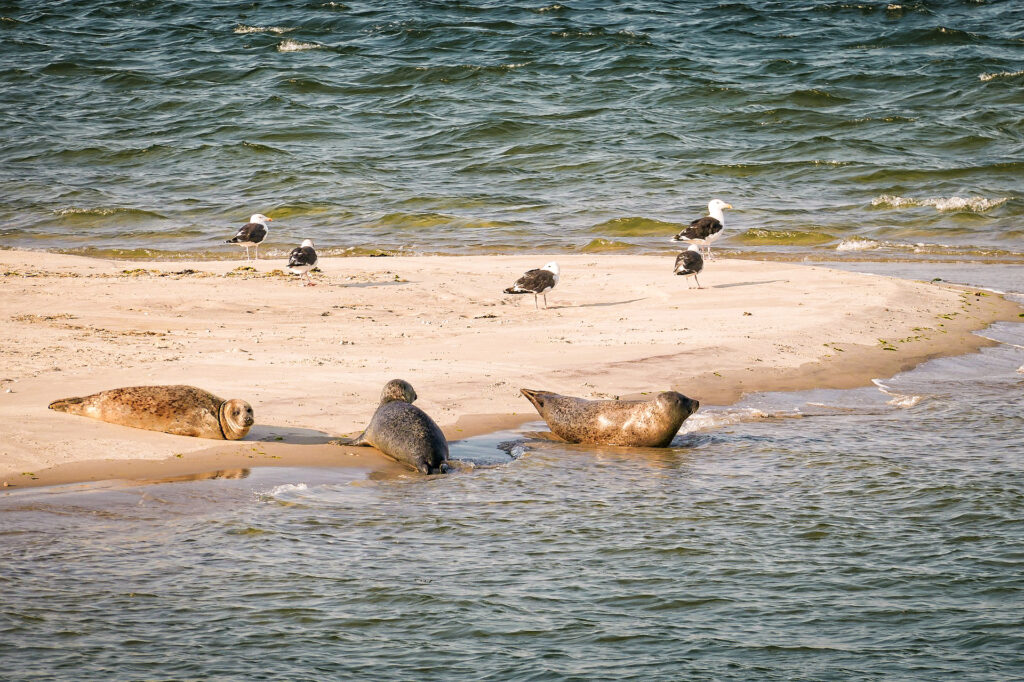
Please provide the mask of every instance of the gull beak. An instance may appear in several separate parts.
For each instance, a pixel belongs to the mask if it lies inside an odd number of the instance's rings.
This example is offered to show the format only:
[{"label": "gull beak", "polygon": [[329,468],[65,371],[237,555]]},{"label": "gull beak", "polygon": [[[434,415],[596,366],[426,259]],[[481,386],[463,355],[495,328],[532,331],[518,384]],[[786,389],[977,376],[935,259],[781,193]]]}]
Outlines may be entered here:
[{"label": "gull beak", "polygon": [[734,207],[730,204],[726,204],[725,203],[724,208],[731,209]]},{"label": "gull beak", "polygon": [[274,221],[273,220],[272,218],[268,217],[267,216],[267,221],[270,222]]}]

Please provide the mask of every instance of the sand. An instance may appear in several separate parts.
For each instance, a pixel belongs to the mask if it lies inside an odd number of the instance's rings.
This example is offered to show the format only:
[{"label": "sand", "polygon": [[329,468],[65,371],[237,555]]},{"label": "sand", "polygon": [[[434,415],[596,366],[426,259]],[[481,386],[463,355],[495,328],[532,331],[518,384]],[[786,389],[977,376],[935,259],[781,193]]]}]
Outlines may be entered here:
[{"label": "sand", "polygon": [[[995,295],[938,283],[914,282],[787,263],[716,259],[701,276],[704,290],[688,290],[684,278],[672,276],[672,256],[605,255],[322,258],[314,288],[280,271],[284,261],[124,262],[36,252],[0,250],[0,485],[20,486],[103,479],[169,476],[258,465],[362,466],[387,474],[403,470],[375,450],[330,446],[330,438],[359,432],[372,415],[383,383],[403,377],[417,389],[420,405],[453,440],[538,418],[518,388],[540,388],[589,398],[630,397],[672,388],[708,404],[728,404],[749,391],[861,386],[934,357],[969,352],[989,343],[970,332],[999,319],[1017,319],[1019,307]],[[49,401],[121,386],[184,383],[198,386],[225,398],[242,397],[254,406],[257,424],[243,441],[229,442],[190,438],[122,427],[47,410]],[[501,294],[523,271],[557,259],[563,279],[548,296],[549,308],[537,310],[532,299]]]}]

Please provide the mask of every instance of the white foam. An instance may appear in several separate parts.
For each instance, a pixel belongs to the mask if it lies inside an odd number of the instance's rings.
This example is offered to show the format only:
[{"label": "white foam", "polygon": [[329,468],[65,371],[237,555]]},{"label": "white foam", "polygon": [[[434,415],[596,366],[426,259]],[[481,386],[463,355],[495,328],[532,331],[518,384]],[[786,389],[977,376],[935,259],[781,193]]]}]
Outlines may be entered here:
[{"label": "white foam", "polygon": [[897,208],[932,206],[940,212],[969,210],[976,212],[983,212],[995,207],[999,206],[1008,201],[1011,197],[1005,197],[994,199],[990,199],[978,196],[974,197],[938,197],[922,198],[904,197],[893,195],[882,195],[872,200],[870,205]]},{"label": "white foam", "polygon": [[277,50],[280,52],[289,52],[310,50],[323,48],[322,45],[315,43],[307,43],[286,39],[277,46]]},{"label": "white foam", "polygon": [[860,238],[844,239],[836,248],[837,251],[862,251],[875,249],[881,247],[881,243],[873,240]]},{"label": "white foam", "polygon": [[1021,76],[1024,76],[1024,69],[1019,71],[1011,72],[1005,72],[984,73],[979,75],[979,80],[985,82],[1000,78],[1009,78]]},{"label": "white foam", "polygon": [[743,408],[719,412],[701,412],[691,415],[684,423],[680,433],[688,433],[709,430],[743,422],[769,418],[771,415],[761,410],[753,408]]},{"label": "white foam", "polygon": [[895,407],[904,408],[908,408],[913,407],[920,403],[927,396],[912,394],[902,394],[891,389],[886,385],[877,379],[871,380],[882,393],[891,397],[887,404]]},{"label": "white foam", "polygon": [[268,494],[272,497],[276,497],[283,494],[293,492],[300,492],[308,490],[308,486],[304,483],[299,483],[295,484],[282,484],[274,487]]},{"label": "white foam", "polygon": [[271,26],[257,26],[239,25],[234,30],[234,34],[272,33],[278,35],[280,35],[295,30],[294,28]]}]

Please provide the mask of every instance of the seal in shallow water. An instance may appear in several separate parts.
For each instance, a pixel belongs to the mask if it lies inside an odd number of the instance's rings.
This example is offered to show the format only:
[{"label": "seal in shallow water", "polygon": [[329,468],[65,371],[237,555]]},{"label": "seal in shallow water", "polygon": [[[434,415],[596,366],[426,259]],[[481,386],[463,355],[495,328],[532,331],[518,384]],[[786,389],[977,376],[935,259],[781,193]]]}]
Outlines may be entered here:
[{"label": "seal in shallow water", "polygon": [[240,399],[224,400],[202,389],[185,385],[166,386],[139,386],[113,389],[83,397],[75,397],[55,401],[48,405],[50,409],[88,417],[115,424],[179,435],[216,439],[235,440],[243,438],[249,431],[254,422],[252,406]]},{"label": "seal in shallow water", "polygon": [[652,400],[623,401],[617,400],[588,400],[544,391],[521,389],[547,423],[553,433],[567,442],[642,447],[667,447],[685,420],[699,408],[699,402],[674,391],[661,392]]},{"label": "seal in shallow water", "polygon": [[411,404],[418,397],[409,382],[397,379],[388,382],[383,389],[379,405],[366,429],[359,436],[349,439],[340,439],[334,442],[340,445],[372,446],[389,456],[426,474],[447,472],[448,447],[447,440],[435,422],[424,412]]}]

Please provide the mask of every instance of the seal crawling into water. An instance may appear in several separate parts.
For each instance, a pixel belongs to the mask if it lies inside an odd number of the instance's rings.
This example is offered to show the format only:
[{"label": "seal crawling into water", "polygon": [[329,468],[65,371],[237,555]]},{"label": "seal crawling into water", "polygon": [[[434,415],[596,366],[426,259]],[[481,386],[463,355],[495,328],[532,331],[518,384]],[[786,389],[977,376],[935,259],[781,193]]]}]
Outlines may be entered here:
[{"label": "seal crawling into water", "polygon": [[642,447],[667,447],[685,420],[699,408],[699,402],[674,391],[661,392],[652,400],[623,401],[617,400],[590,400],[537,390],[521,389],[547,423],[553,433],[567,442]]},{"label": "seal crawling into water", "polygon": [[48,405],[50,409],[126,426],[181,435],[215,439],[238,440],[247,434],[254,423],[253,410],[249,403],[239,399],[224,400],[202,389],[185,385],[139,386],[113,389],[83,397],[74,397],[55,401]]},{"label": "seal crawling into water", "polygon": [[438,426],[426,413],[412,404],[417,396],[411,385],[403,380],[396,379],[388,382],[383,389],[379,405],[366,429],[359,436],[349,439],[341,439],[333,442],[340,445],[371,446],[400,462],[416,469],[425,474],[443,473],[448,470],[447,462],[449,453],[447,440]]}]

